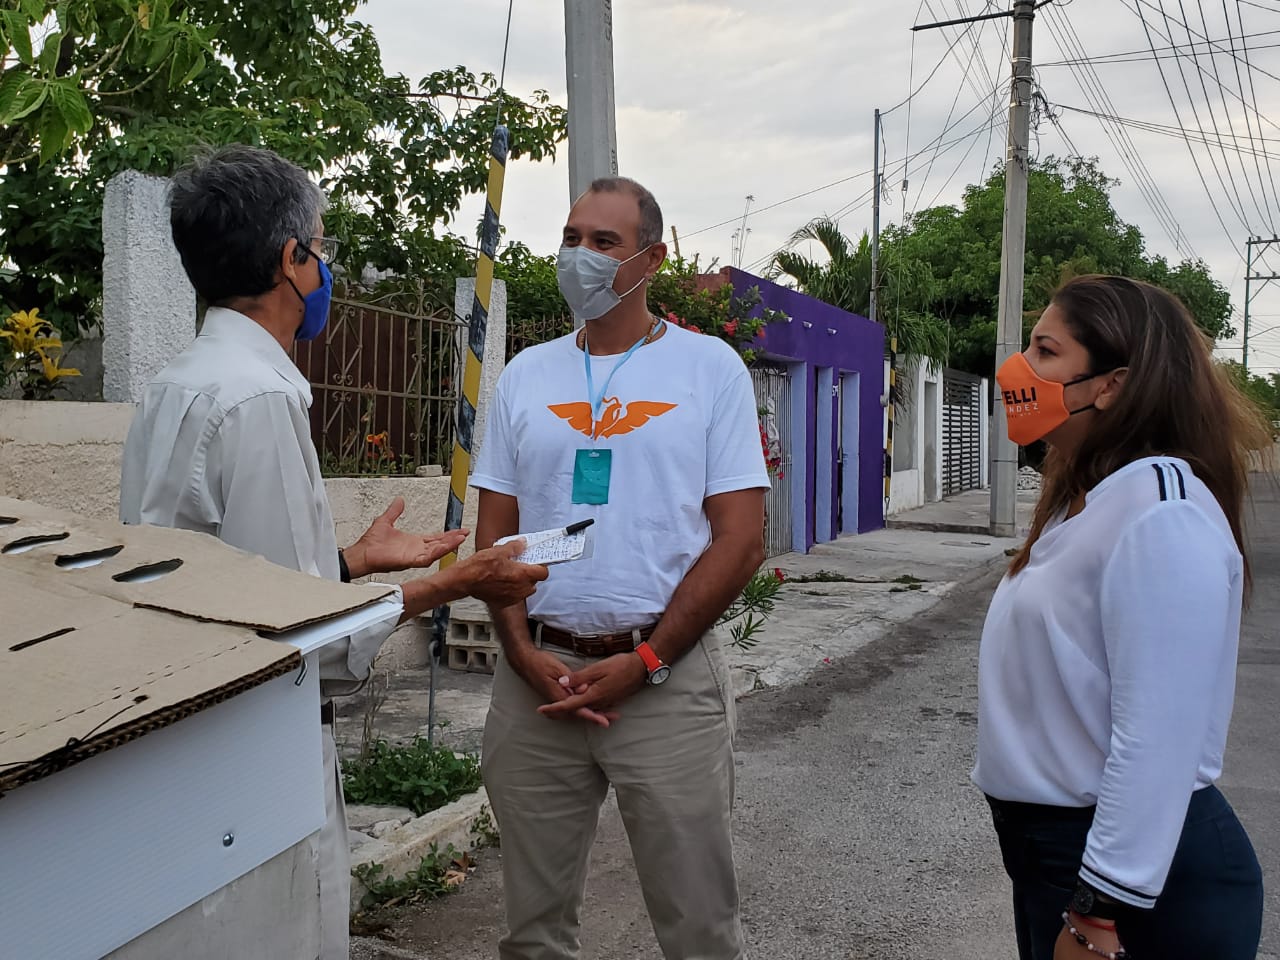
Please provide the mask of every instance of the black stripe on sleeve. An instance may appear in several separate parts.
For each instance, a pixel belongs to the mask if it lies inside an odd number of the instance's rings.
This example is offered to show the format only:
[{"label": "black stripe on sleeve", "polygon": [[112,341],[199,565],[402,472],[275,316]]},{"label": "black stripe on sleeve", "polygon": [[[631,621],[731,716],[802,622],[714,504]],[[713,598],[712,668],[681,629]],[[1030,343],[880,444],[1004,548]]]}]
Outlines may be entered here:
[{"label": "black stripe on sleeve", "polygon": [[1160,464],[1152,464],[1153,468],[1157,475],[1159,484],[1160,498],[1163,501],[1168,499],[1165,477]]},{"label": "black stripe on sleeve", "polygon": [[1183,473],[1177,465],[1171,463],[1171,467],[1177,476],[1179,492],[1179,498],[1185,500],[1187,497]]}]

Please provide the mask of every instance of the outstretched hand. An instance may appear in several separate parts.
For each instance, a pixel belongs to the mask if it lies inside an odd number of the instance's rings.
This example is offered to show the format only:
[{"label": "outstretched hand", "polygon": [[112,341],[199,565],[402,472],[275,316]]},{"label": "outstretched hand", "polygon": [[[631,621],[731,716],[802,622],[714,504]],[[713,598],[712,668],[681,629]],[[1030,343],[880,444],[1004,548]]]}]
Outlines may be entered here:
[{"label": "outstretched hand", "polygon": [[396,526],[405,509],[405,500],[398,496],[351,547],[342,552],[353,580],[374,573],[386,573],[428,567],[459,548],[470,532],[466,529],[428,534],[416,534],[399,530]]}]

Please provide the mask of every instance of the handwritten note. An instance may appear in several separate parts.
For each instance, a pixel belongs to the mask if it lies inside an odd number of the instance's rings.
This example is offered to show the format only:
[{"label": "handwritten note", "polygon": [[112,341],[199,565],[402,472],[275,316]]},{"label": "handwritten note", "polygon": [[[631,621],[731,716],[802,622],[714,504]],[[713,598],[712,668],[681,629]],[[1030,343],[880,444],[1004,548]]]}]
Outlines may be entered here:
[{"label": "handwritten note", "polygon": [[495,545],[500,545],[522,537],[526,542],[526,548],[515,560],[524,563],[546,565],[582,559],[591,555],[590,528],[567,536],[562,528],[551,530],[527,533],[495,541]]}]

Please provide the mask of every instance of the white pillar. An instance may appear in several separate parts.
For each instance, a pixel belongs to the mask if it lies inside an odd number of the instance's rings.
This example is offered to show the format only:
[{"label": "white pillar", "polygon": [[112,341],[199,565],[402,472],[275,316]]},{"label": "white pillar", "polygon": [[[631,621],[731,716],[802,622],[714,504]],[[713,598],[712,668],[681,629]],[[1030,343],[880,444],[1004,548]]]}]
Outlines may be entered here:
[{"label": "white pillar", "polygon": [[103,397],[110,402],[138,402],[147,383],[174,357],[193,341],[196,331],[196,298],[172,242],[166,193],[168,181],[127,170],[107,182],[103,212]]},{"label": "white pillar", "polygon": [[[473,436],[471,459],[473,470],[483,441],[488,411],[497,386],[497,381],[505,366],[507,289],[504,281],[494,278],[486,329],[484,356],[482,360],[481,377]],[[455,282],[455,314],[462,319],[469,318],[473,308],[475,289],[475,278],[458,278]],[[458,384],[462,384],[462,371],[467,349],[467,331],[463,327],[459,332],[459,368],[455,379]]]}]

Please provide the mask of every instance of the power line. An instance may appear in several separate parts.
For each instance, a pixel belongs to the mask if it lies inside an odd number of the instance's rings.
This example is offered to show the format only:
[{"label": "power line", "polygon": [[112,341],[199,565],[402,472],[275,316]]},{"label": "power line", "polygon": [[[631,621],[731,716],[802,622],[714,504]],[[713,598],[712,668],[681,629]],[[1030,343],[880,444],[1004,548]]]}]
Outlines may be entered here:
[{"label": "power line", "polygon": [[[1187,29],[1189,38],[1193,36],[1208,44],[1217,46],[1218,51],[1226,55],[1237,56],[1229,50],[1223,50],[1220,43],[1216,41],[1210,41],[1207,36],[1196,33],[1184,22],[1176,21],[1176,17],[1174,22],[1178,22]],[[1167,19],[1168,15],[1164,10],[1162,4],[1163,0],[1161,0],[1161,5],[1157,6],[1151,3],[1150,0],[1136,0],[1137,3],[1159,13]],[[1254,67],[1261,73],[1280,82],[1280,77],[1265,70]],[[1171,34],[1166,38],[1170,44],[1173,42]],[[1141,16],[1140,11],[1137,15]]]},{"label": "power line", "polygon": [[[1078,58],[1039,62],[1036,68],[1079,65],[1086,62],[1094,64],[1128,63],[1153,60],[1153,51],[1142,49],[1096,55],[1082,60]],[[1192,44],[1173,44],[1156,48],[1154,58],[1163,59],[1170,59],[1178,55],[1177,51],[1190,46],[1221,44],[1225,42],[1232,42],[1243,37],[1230,37],[1225,41],[1221,39],[1196,41]],[[1269,30],[1249,34],[1250,39],[1280,34],[1280,30]],[[1280,44],[1256,45],[1254,49],[1268,49],[1279,46]]]},{"label": "power line", "polygon": [[[1244,61],[1246,68],[1246,74],[1249,78],[1250,96],[1255,116],[1258,120],[1258,134],[1261,138],[1261,115],[1258,109],[1256,91],[1253,76],[1253,69],[1249,57],[1250,53],[1239,3],[1237,3],[1236,9],[1241,31],[1241,47],[1244,53]],[[1269,178],[1272,188],[1272,196],[1280,196],[1280,191],[1277,187],[1274,173],[1269,157],[1266,164]],[[1246,105],[1245,113],[1246,121],[1248,120],[1248,106]],[[1242,84],[1241,93],[1242,103],[1244,92]],[[1230,27],[1229,14],[1227,18],[1228,28]]]},{"label": "power line", "polygon": [[[1214,146],[1222,145],[1227,149],[1238,153],[1243,156],[1253,156],[1280,160],[1280,151],[1274,154],[1266,152],[1265,147],[1246,146],[1241,144],[1239,136],[1233,141],[1225,139],[1213,139],[1206,131],[1184,128],[1101,113],[1093,110],[1061,103],[1052,104],[1056,109],[1072,112],[1123,125],[1145,132],[1180,139],[1185,136],[1197,143]],[[1269,143],[1280,144],[1280,138],[1266,139],[1255,138],[1255,143]]]},{"label": "power line", "polygon": [[[865,191],[851,202],[826,215],[830,219],[836,222],[870,202],[874,187]],[[965,141],[979,136],[987,130],[992,122],[990,116],[985,123],[967,132],[942,143],[939,156],[944,155]],[[745,269],[749,272],[769,262],[782,250],[786,249],[785,245],[752,263]],[[909,157],[908,173],[914,173],[917,168],[910,167],[910,161],[914,161],[929,153],[935,141],[931,141]],[[953,128],[965,119],[974,111],[972,107],[966,114],[953,123]],[[944,138],[949,131],[945,129],[935,140]],[[756,212],[762,212],[771,207],[766,207]]]},{"label": "power line", "polygon": [[[1220,213],[1214,197],[1207,184],[1189,139],[1186,135],[1172,90],[1164,74],[1163,66],[1157,61],[1157,67],[1169,101],[1173,109],[1178,126],[1184,130],[1184,139],[1203,188],[1208,197],[1215,216],[1233,246],[1235,242]],[[1133,8],[1142,23],[1149,45],[1154,46],[1154,42],[1151,37],[1150,27],[1140,9]]]},{"label": "power line", "polygon": [[[980,40],[988,22],[982,21],[978,31],[974,36],[974,42],[967,62],[963,68],[964,75],[968,76],[972,69],[974,60],[980,52]],[[937,159],[939,148],[935,147],[934,153],[921,178],[917,189],[915,202],[912,206],[912,211],[916,208],[923,193],[924,187]],[[963,89],[963,85],[958,85],[947,115],[944,121],[944,128],[948,126],[954,113]],[[962,17],[969,15],[958,0],[957,7]],[[906,189],[904,180],[904,216],[906,213]],[[925,5],[933,16],[932,5],[926,1]],[[982,102],[989,100],[991,95],[987,94],[983,97]]]},{"label": "power line", "polygon": [[[1224,150],[1223,152],[1223,164],[1228,172],[1225,179],[1210,148],[1207,154],[1216,176],[1225,193],[1229,191],[1235,199],[1234,211],[1244,229],[1249,230],[1250,226],[1236,180]],[[1220,139],[1215,111],[1205,81],[1206,73],[1200,66],[1198,57],[1193,51],[1191,58],[1195,66],[1208,113],[1216,136]],[[1197,105],[1182,67],[1182,56],[1176,59],[1179,72],[1197,127],[1202,126]],[[1183,0],[1177,0],[1184,21],[1176,21],[1187,31],[1188,39],[1191,39],[1191,28],[1186,22],[1187,16]],[[1169,16],[1165,11],[1161,0],[1159,7],[1172,41],[1172,29]],[[1211,56],[1210,59],[1216,72],[1216,58]],[[1191,149],[1189,140],[1187,148]],[[1230,184],[1226,183],[1229,178]]]},{"label": "power line", "polygon": [[[1102,130],[1117,152],[1155,218],[1179,253],[1199,258],[1183,231],[1176,217],[1146,165],[1126,129],[1122,125],[1104,120],[1101,124]],[[1046,24],[1050,32],[1057,40],[1059,48],[1070,56],[1080,60],[1080,64],[1071,68],[1081,92],[1089,104],[1097,113],[1113,116],[1117,113],[1104,85],[1088,58],[1084,48],[1068,17],[1059,11],[1052,17],[1046,17]]]},{"label": "power line", "polygon": [[[1247,109],[1243,112],[1251,147],[1254,153],[1253,160],[1265,205],[1267,209],[1266,220],[1274,226],[1275,220],[1271,207],[1271,200],[1267,193],[1257,153],[1257,146],[1254,139],[1253,125]],[[1226,0],[1222,0],[1222,6],[1230,44],[1234,55],[1236,47],[1230,16]],[[1244,88],[1243,77],[1240,71],[1240,61],[1237,57],[1232,59],[1242,99],[1244,94]],[[1228,107],[1227,114],[1230,119],[1230,111]],[[1261,130],[1259,126],[1259,137],[1261,137]],[[1242,43],[1244,38],[1242,29]],[[1251,68],[1249,70],[1252,79]],[[1208,29],[1206,24],[1206,34]]]}]

